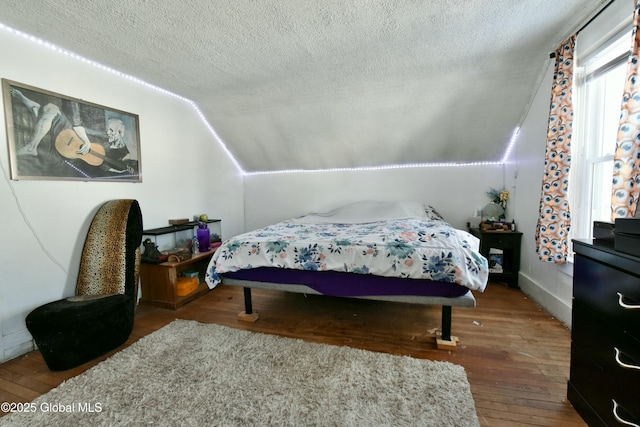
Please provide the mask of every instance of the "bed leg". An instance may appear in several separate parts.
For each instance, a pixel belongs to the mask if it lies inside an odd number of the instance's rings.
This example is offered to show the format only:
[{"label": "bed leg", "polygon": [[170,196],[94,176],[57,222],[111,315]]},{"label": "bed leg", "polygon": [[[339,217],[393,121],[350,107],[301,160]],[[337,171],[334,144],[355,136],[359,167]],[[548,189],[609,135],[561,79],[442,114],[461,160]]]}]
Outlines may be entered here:
[{"label": "bed leg", "polygon": [[442,306],[442,339],[447,341],[451,340],[452,313],[452,306]]},{"label": "bed leg", "polygon": [[451,335],[452,317],[452,306],[442,306],[442,333],[440,338],[436,337],[437,348],[444,350],[456,350],[459,339],[456,337]]},{"label": "bed leg", "polygon": [[252,304],[251,289],[247,287],[244,287],[244,293],[245,311],[238,314],[237,318],[241,321],[253,322],[257,321],[259,317],[258,313],[253,311]]}]

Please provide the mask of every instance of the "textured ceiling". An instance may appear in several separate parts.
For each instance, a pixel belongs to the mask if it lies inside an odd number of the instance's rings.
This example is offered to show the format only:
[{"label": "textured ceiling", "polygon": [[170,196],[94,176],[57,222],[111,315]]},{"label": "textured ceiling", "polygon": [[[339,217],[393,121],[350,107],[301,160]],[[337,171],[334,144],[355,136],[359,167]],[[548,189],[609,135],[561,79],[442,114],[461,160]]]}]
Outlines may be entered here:
[{"label": "textured ceiling", "polygon": [[319,0],[180,0],[113,0],[91,1],[63,0],[0,0],[1,23],[195,101],[245,171],[339,168],[421,163],[499,161],[515,128],[520,124],[549,64],[549,53],[609,0]]}]

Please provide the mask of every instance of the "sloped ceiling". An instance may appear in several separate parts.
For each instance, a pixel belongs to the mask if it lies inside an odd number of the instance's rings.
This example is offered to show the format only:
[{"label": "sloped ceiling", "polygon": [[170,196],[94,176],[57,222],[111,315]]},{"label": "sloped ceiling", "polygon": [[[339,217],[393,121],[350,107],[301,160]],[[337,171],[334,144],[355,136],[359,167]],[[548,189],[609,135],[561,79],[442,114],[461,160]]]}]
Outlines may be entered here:
[{"label": "sloped ceiling", "polygon": [[254,0],[113,0],[91,1],[63,0],[0,0],[2,23],[194,101],[245,171],[272,171],[294,169],[318,169],[425,163],[500,161],[515,128],[520,124],[549,64],[549,53],[597,12],[608,0]]}]

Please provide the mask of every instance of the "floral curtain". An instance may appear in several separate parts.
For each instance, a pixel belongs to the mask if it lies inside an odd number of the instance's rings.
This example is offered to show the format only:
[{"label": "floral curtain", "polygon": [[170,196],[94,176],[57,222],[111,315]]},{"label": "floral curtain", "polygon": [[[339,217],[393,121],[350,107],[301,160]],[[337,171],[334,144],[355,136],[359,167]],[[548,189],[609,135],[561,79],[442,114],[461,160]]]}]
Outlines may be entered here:
[{"label": "floral curtain", "polygon": [[542,195],[540,205],[538,223],[536,229],[536,250],[541,261],[547,262],[562,263],[566,262],[568,250],[567,239],[570,226],[570,212],[568,198],[568,180],[571,158],[570,148],[572,133],[573,111],[572,100],[573,62],[576,36],[574,34],[555,51],[555,66],[551,97],[547,136],[547,144],[545,158],[545,168],[542,186]]},{"label": "floral curtain", "polygon": [[612,220],[618,218],[633,217],[636,213],[640,188],[640,83],[638,75],[640,64],[640,35],[638,31],[640,8],[640,2],[636,0],[635,4],[632,49],[628,64],[627,77],[623,96],[614,161],[612,205]]}]

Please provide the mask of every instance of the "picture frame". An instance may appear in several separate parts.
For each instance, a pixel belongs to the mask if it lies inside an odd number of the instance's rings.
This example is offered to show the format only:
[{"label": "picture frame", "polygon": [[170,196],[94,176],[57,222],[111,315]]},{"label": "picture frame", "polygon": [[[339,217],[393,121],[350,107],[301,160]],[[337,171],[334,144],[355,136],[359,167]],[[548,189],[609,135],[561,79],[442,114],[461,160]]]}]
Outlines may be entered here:
[{"label": "picture frame", "polygon": [[62,180],[128,182],[142,182],[139,122],[138,115],[111,108],[6,79],[2,79],[2,87],[11,176],[11,180]]}]

